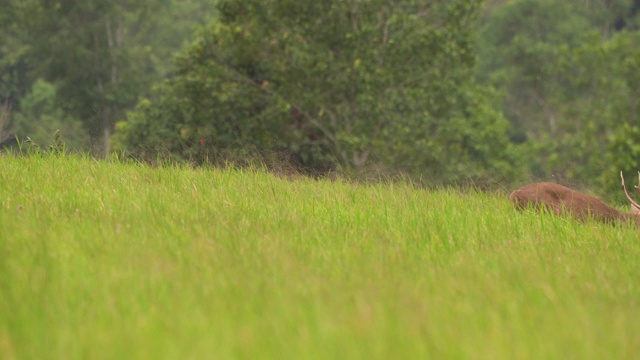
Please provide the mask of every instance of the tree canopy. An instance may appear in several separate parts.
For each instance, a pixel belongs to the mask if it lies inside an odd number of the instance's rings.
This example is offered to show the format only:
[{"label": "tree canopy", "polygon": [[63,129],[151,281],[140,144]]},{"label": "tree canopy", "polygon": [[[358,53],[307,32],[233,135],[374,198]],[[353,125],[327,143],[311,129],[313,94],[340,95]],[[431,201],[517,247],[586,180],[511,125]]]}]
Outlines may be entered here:
[{"label": "tree canopy", "polygon": [[479,8],[479,1],[322,1],[248,1],[228,0],[218,2],[219,17],[200,32],[191,46],[177,58],[176,76],[161,86],[153,98],[140,103],[126,127],[128,149],[135,152],[166,150],[195,160],[220,156],[226,151],[249,146],[259,152],[285,151],[306,167],[360,169],[371,164],[406,170],[430,169],[429,179],[450,181],[464,177],[505,176],[512,165],[506,136],[507,124],[495,106],[492,91],[476,84],[473,75],[475,61],[473,27]]}]

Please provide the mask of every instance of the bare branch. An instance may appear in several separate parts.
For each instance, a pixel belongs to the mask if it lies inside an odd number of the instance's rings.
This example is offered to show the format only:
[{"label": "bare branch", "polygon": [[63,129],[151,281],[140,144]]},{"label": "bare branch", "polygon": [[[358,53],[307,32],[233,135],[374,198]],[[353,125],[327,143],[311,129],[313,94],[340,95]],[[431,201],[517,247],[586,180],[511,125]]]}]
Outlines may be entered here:
[{"label": "bare branch", "polygon": [[[631,206],[640,211],[640,205],[639,205],[631,198],[626,189],[625,183],[622,171],[621,170],[620,174],[622,186],[626,197],[631,204]],[[640,171],[639,173],[639,178],[640,176]]]},{"label": "bare branch", "polygon": [[218,64],[224,67],[228,70],[240,81],[269,95],[276,97],[292,108],[302,115],[328,139],[329,139],[344,160],[348,160],[345,153],[344,155],[340,143],[333,132],[332,132],[327,128],[314,116],[313,116],[301,106],[269,88],[264,86],[259,82],[242,73],[231,66],[226,65],[222,62],[218,61]]}]

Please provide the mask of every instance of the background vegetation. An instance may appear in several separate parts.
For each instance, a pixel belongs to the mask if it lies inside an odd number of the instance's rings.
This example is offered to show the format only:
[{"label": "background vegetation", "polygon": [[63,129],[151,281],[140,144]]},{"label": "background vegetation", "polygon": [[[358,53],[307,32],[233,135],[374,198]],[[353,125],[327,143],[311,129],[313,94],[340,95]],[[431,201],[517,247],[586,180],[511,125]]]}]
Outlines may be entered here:
[{"label": "background vegetation", "polygon": [[57,127],[74,148],[104,156],[116,150],[148,161],[166,156],[195,163],[220,163],[258,158],[271,163],[284,162],[303,172],[357,174],[374,171],[405,174],[429,184],[460,184],[468,181],[489,186],[538,178],[586,186],[604,193],[617,189],[617,172],[620,168],[630,175],[639,168],[640,136],[640,0],[522,0],[500,1],[460,0],[332,0],[320,2],[308,0],[168,0],[71,2],[4,0],[0,22],[0,140],[14,141],[15,136],[45,143],[47,134]]}]

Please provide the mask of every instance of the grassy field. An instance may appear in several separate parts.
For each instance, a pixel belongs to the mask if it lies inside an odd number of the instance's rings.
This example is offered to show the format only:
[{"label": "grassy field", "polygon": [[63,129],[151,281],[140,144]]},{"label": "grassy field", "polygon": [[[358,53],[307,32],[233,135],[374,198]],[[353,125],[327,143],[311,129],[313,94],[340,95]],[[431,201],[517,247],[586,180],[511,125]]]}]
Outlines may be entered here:
[{"label": "grassy field", "polygon": [[594,224],[585,225],[543,214],[514,212],[505,195],[415,189],[408,185],[355,185],[344,182],[278,178],[260,171],[195,170],[176,167],[158,168],[78,158],[0,156],[0,359],[350,359],[633,359],[640,348],[640,245],[638,230]]}]

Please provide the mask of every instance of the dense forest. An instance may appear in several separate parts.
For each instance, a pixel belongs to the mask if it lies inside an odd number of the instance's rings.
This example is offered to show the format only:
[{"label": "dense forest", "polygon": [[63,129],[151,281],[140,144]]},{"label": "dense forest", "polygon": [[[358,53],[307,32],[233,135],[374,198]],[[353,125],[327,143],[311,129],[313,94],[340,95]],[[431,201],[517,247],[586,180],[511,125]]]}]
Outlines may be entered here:
[{"label": "dense forest", "polygon": [[0,141],[5,148],[19,146],[27,140],[46,148],[58,129],[69,149],[91,153],[101,158],[115,152],[143,160],[165,158],[211,164],[258,159],[270,164],[284,163],[306,173],[360,173],[405,174],[428,184],[505,184],[540,178],[581,185],[613,194],[619,187],[617,173],[621,170],[630,175],[640,168],[640,48],[640,0],[632,0],[292,0],[130,0],[85,2],[1,0],[0,23]]}]

